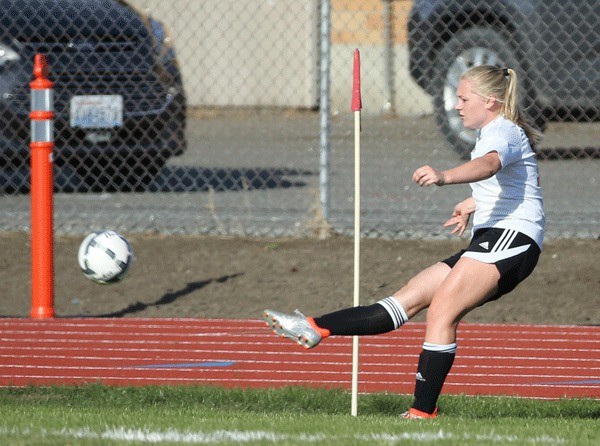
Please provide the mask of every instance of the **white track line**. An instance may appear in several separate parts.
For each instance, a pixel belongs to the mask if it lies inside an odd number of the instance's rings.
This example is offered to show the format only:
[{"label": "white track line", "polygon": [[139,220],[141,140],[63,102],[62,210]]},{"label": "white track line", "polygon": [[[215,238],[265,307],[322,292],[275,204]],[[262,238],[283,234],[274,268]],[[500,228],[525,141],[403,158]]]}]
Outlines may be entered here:
[{"label": "white track line", "polygon": [[[311,385],[348,387],[350,380],[351,337],[332,337],[316,350],[306,351],[274,337],[268,327],[261,321],[171,319],[167,320],[80,319],[76,320],[0,320],[0,377],[3,381],[56,382],[60,380],[115,383],[174,383],[239,385]],[[464,324],[459,331],[459,356],[447,383],[448,387],[464,392],[465,387],[488,393],[484,389],[512,389],[551,388],[553,394],[565,387],[597,395],[600,365],[600,331],[599,327],[502,325],[492,324]],[[362,337],[359,380],[361,388],[413,388],[415,361],[421,348],[424,330],[424,323],[411,323],[390,335]],[[233,361],[232,367],[185,366],[208,361]],[[88,372],[90,376],[74,373],[78,370]],[[519,382],[498,383],[511,378]],[[537,394],[543,397],[545,391],[541,390]],[[46,376],[42,371],[54,372]],[[77,360],[79,365],[68,364]]]}]

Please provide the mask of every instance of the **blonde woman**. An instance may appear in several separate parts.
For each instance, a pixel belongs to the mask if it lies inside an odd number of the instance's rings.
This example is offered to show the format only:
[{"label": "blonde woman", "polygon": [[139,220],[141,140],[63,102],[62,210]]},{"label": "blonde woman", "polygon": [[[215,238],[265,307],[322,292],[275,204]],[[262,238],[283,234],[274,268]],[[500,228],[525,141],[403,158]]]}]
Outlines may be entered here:
[{"label": "blonde woman", "polygon": [[384,298],[374,305],[348,308],[318,317],[306,317],[297,311],[292,315],[270,310],[264,312],[264,319],[276,333],[289,338],[306,348],[313,348],[323,339],[332,335],[375,335],[397,329],[422,310],[427,309],[425,337],[417,368],[413,405],[402,416],[406,418],[435,418],[437,414],[437,401],[456,354],[457,327],[461,319],[473,309],[510,292],[534,270],[541,252],[545,220],[536,158],[533,150],[541,135],[527,123],[518,107],[516,74],[512,69],[478,65],[462,74],[458,87],[456,108],[466,128],[479,130],[470,161],[451,169],[442,171],[428,165],[417,168],[411,179],[420,186],[444,186],[453,184],[470,183],[472,195],[455,206],[452,215],[444,224],[453,234],[462,235],[473,217],[472,239],[467,247],[454,255],[421,271],[392,296]]}]

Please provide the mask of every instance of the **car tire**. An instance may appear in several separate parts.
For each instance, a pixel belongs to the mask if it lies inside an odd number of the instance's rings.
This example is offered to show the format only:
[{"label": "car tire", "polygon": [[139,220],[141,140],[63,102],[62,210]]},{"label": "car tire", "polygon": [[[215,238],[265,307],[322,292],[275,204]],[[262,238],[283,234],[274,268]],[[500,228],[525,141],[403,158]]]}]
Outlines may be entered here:
[{"label": "car tire", "polygon": [[457,32],[441,49],[434,65],[435,74],[433,79],[435,92],[433,96],[434,114],[437,125],[452,149],[458,153],[462,159],[469,159],[475,142],[475,131],[464,129],[462,122],[454,107],[456,103],[456,91],[458,84],[458,78],[463,71],[473,66],[485,64],[513,68],[517,73],[521,90],[520,93],[521,105],[535,125],[542,129],[545,127],[546,122],[540,109],[536,103],[533,91],[528,86],[530,82],[516,56],[515,51],[498,32],[490,28],[476,27]]}]

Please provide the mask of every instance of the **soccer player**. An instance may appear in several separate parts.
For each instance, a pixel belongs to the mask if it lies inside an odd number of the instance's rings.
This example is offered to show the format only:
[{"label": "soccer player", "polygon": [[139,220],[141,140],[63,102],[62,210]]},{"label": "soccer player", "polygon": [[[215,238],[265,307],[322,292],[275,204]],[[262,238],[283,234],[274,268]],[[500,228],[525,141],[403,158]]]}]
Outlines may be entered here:
[{"label": "soccer player", "polygon": [[427,309],[425,338],[419,359],[412,407],[401,416],[408,418],[435,418],[438,410],[437,401],[456,354],[456,335],[459,322],[470,311],[511,291],[534,270],[541,252],[545,219],[537,163],[533,149],[542,135],[528,123],[518,105],[518,82],[515,70],[490,66],[477,66],[468,70],[461,76],[457,91],[457,110],[466,128],[479,130],[470,161],[442,172],[428,165],[417,168],[411,179],[420,186],[470,183],[472,195],[455,206],[452,215],[444,224],[453,234],[462,235],[473,215],[472,239],[465,249],[421,271],[393,295],[369,306],[351,307],[317,317],[306,317],[298,311],[291,315],[265,309],[264,318],[273,331],[291,339],[306,348],[313,348],[323,339],[332,335],[372,335],[384,333],[397,329],[422,310]]}]

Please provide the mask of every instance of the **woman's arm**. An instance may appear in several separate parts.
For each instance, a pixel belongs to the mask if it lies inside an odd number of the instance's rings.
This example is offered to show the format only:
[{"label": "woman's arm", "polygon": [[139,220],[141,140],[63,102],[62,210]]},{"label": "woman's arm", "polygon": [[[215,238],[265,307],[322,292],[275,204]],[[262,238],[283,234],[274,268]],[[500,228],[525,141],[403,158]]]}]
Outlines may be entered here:
[{"label": "woman's arm", "polygon": [[414,172],[412,180],[421,186],[429,186],[434,184],[440,186],[451,184],[456,184],[476,182],[489,178],[497,173],[502,166],[497,152],[493,151],[488,153],[481,157],[476,158],[461,165],[444,171],[440,171],[430,166],[426,165],[419,168]]}]

